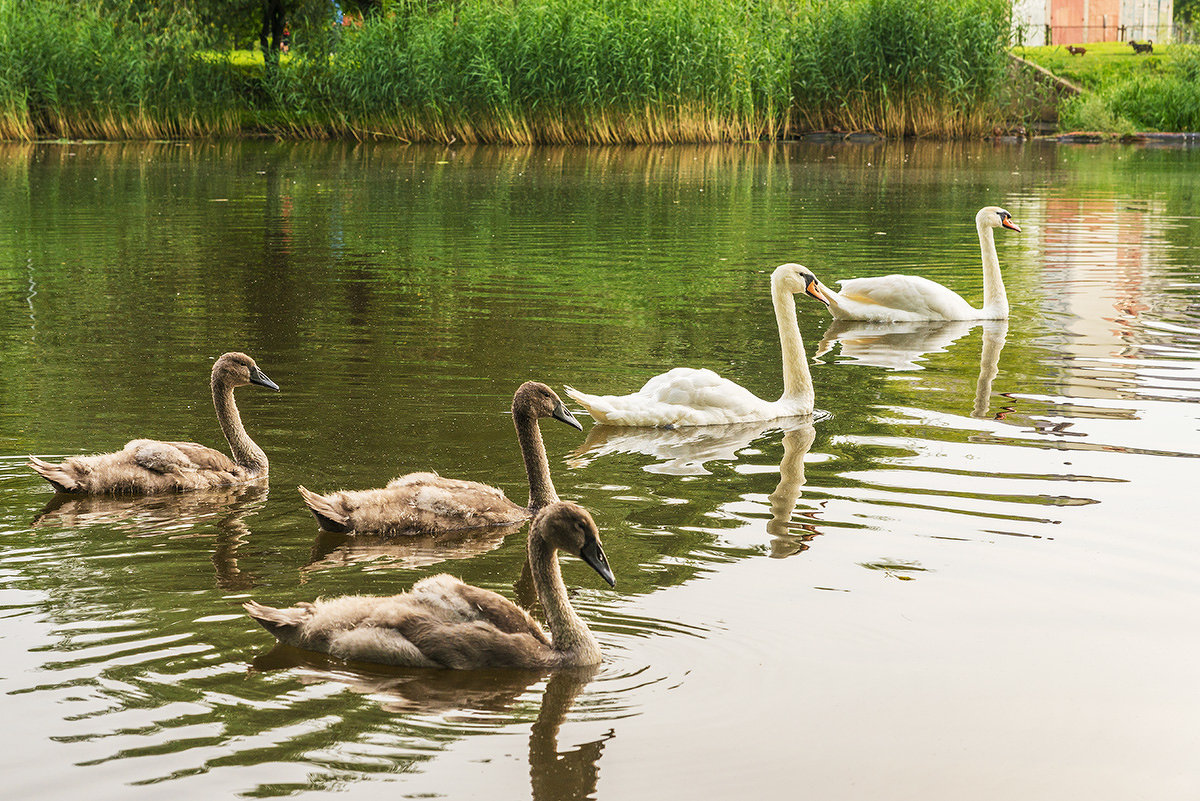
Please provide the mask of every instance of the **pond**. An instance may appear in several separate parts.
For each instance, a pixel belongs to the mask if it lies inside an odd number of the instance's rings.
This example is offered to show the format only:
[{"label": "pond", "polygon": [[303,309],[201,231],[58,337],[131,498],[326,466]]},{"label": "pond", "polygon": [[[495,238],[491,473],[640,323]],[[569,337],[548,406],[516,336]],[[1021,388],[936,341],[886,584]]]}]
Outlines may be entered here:
[{"label": "pond", "polygon": [[[0,145],[0,394],[0,643],[1,765],[11,797],[183,798],[304,796],[334,789],[365,798],[731,798],[943,799],[1192,798],[1200,785],[1198,537],[1194,510],[1200,423],[1200,150],[1035,143],[828,143],[615,149],[422,147],[399,144],[151,143]],[[573,402],[586,433],[546,420],[542,426],[558,493],[593,512],[618,584],[611,590],[578,559],[562,557],[567,586],[606,654],[598,670],[557,674],[369,670],[281,648],[239,608],[249,597],[276,606],[351,592],[390,594],[441,571],[512,597],[524,557],[524,529],[458,540],[385,543],[321,535],[295,489],[369,488],[416,469],[487,482],[524,504],[528,493],[508,405],[524,380],[622,394],[672,366],[710,367],[769,400],[781,393],[781,358],[768,281],[777,263],[800,261],[831,285],[841,278],[915,271],[953,287],[978,306],[983,293],[975,210],[1005,206],[1024,230],[995,236],[1013,314],[1007,323],[834,328],[819,302],[797,300],[819,411],[814,421],[659,431],[599,429]],[[145,499],[58,498],[25,461],[117,449],[134,437],[193,440],[225,449],[207,387],[213,359],[230,349],[248,352],[282,391],[245,387],[236,395],[248,430],[272,460],[269,486]]]}]

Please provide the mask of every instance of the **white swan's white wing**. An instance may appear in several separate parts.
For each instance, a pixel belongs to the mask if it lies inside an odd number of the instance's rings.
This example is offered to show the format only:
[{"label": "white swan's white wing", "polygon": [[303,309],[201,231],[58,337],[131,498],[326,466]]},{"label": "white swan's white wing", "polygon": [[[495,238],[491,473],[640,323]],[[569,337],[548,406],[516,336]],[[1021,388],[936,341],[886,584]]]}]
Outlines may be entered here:
[{"label": "white swan's white wing", "polygon": [[920,276],[894,274],[878,277],[840,280],[840,298],[854,315],[851,319],[878,320],[950,320],[975,319],[980,314],[959,295],[941,284]]},{"label": "white swan's white wing", "polygon": [[571,387],[565,387],[567,394],[586,408],[598,422],[626,426],[673,426],[706,425],[744,421],[750,419],[764,419],[764,407],[772,406],[744,388],[706,369],[676,368],[649,379],[639,392],[622,396],[596,396],[580,392]]}]

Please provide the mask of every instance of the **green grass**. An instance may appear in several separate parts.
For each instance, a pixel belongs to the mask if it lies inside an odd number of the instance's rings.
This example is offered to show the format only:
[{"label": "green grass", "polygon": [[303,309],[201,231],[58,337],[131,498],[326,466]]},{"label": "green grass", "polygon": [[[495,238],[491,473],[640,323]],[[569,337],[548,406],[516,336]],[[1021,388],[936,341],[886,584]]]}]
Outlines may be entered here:
[{"label": "green grass", "polygon": [[1194,45],[1155,45],[1154,54],[1136,55],[1126,42],[1086,44],[1087,52],[1084,56],[1071,56],[1064,47],[1017,48],[1014,52],[1089,90],[1089,94],[1066,100],[1060,107],[1060,127],[1067,130],[1085,130],[1127,134],[1136,131],[1161,132],[1200,132],[1200,48]]},{"label": "green grass", "polygon": [[1110,83],[1145,74],[1154,74],[1162,70],[1169,57],[1169,53],[1177,46],[1155,44],[1153,54],[1137,55],[1128,43],[1117,42],[1083,44],[1087,51],[1083,56],[1070,55],[1065,46],[1019,47],[1013,49],[1014,53],[1086,89],[1097,90]]}]

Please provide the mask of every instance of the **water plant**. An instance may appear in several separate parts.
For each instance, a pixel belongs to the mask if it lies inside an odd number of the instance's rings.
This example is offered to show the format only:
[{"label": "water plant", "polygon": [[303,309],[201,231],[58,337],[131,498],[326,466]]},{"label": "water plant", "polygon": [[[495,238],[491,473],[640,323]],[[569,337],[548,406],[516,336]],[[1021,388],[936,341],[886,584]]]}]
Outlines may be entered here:
[{"label": "water plant", "polygon": [[117,13],[97,0],[0,0],[0,137],[17,139],[48,135],[122,137],[221,135],[265,131],[284,137],[357,136],[443,141],[601,143],[779,139],[813,129],[864,130],[890,135],[968,136],[991,132],[1000,110],[1010,9],[1002,0],[559,0],[433,2],[398,0],[339,37],[310,36],[323,43],[285,58],[275,70],[210,47],[219,38],[186,8]]},{"label": "water plant", "polygon": [[163,11],[132,17],[112,16],[97,2],[68,3],[60,0],[0,1],[0,136],[7,139],[62,136],[110,138],[144,138],[232,133],[239,127],[230,70],[223,63],[202,57],[201,36],[181,12]]}]

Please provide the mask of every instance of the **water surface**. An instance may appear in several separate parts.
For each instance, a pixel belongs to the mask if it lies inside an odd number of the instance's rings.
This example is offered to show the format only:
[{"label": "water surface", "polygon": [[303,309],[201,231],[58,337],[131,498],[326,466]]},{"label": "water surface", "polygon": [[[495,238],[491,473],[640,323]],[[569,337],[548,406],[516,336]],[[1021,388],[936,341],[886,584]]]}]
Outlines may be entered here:
[{"label": "water surface", "polygon": [[[0,680],[0,766],[13,796],[131,798],[307,795],[334,789],[374,798],[728,798],[752,788],[758,798],[1192,799],[1200,788],[1196,538],[1192,506],[1200,439],[1197,151],[1156,148],[918,143],[602,149],[431,148],[381,144],[55,144],[0,146],[0,349],[0,634],[5,654]],[[364,669],[278,648],[238,608],[246,597],[279,604],[349,592],[392,593],[440,570],[511,596],[523,556],[523,529],[480,538],[390,544],[321,537],[294,490],[374,487],[413,469],[491,482],[522,503],[527,494],[507,405],[524,379],[623,393],[673,365],[709,366],[769,399],[782,390],[778,342],[768,294],[768,273],[783,260],[804,262],[825,280],[917,270],[980,303],[982,284],[973,215],[982,204],[1004,205],[1025,229],[996,235],[1014,317],[1007,323],[832,328],[818,303],[799,301],[821,415],[816,419],[693,431],[637,432],[543,424],[558,492],[594,512],[619,584],[611,591],[579,560],[564,559],[565,579],[607,653],[598,670],[552,676],[495,670],[465,675]],[[22,464],[27,453],[56,456],[113,449],[139,435],[222,445],[207,390],[212,359],[232,348],[249,352],[283,391],[238,390],[246,426],[271,457],[271,486],[157,499],[62,499]]]}]

